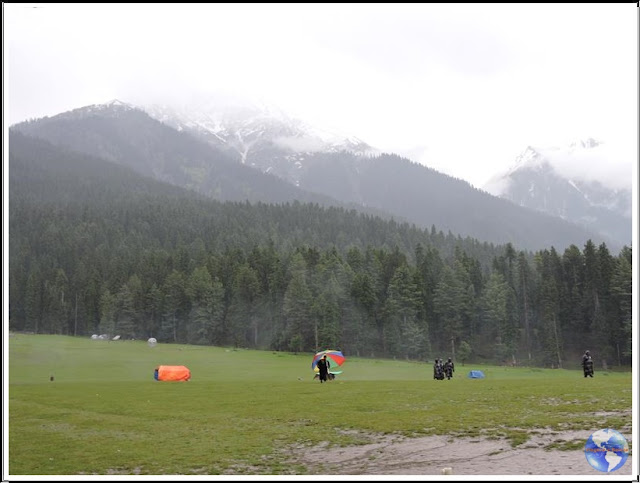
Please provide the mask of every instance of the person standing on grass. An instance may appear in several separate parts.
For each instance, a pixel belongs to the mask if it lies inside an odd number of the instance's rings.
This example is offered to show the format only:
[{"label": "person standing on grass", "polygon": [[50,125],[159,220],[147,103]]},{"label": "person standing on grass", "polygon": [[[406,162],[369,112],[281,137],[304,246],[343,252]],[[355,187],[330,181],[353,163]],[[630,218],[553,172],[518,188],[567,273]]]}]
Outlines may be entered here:
[{"label": "person standing on grass", "polygon": [[444,372],[448,380],[452,378],[454,370],[454,363],[453,363],[451,358],[448,358],[447,362],[444,363]]},{"label": "person standing on grass", "polygon": [[593,361],[589,350],[586,350],[583,356],[582,360],[582,364],[584,375],[585,378],[589,376],[593,378],[594,371],[593,368]]},{"label": "person standing on grass", "polygon": [[317,366],[319,370],[319,378],[321,383],[326,382],[328,376],[330,365],[326,355],[325,355],[318,361]]},{"label": "person standing on grass", "polygon": [[444,367],[442,363],[442,359],[435,358],[434,369],[434,379],[439,380],[443,380],[444,378]]}]

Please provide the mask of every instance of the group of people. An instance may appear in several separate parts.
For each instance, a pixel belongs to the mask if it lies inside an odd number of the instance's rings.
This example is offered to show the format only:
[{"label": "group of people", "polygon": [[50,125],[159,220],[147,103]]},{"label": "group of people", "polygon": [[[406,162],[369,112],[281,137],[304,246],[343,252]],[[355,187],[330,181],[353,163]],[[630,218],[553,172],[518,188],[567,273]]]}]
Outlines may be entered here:
[{"label": "group of people", "polygon": [[434,379],[439,380],[444,380],[445,376],[449,381],[453,376],[454,368],[454,364],[450,357],[444,364],[441,358],[437,358],[434,363]]},{"label": "group of people", "polygon": [[[435,380],[444,380],[445,376],[449,380],[453,377],[453,373],[455,369],[451,358],[449,357],[447,361],[443,363],[442,358],[436,358],[433,366],[434,374],[433,376]],[[317,363],[319,374],[315,376],[319,378],[321,383],[326,382],[327,380],[336,377],[329,372],[330,364],[325,354]],[[593,365],[593,360],[588,349],[583,355],[582,362],[584,377],[593,377],[594,372]]]}]

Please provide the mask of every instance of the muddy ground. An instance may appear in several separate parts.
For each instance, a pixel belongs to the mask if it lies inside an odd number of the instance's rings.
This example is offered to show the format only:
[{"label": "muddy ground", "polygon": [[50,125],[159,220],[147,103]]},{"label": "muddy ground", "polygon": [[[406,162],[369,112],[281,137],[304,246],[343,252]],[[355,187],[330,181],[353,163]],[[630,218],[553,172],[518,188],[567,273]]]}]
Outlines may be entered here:
[{"label": "muddy ground", "polygon": [[[553,445],[573,444],[573,447],[583,447],[592,431],[567,431],[561,433],[532,435],[528,441],[513,448],[507,440],[445,436],[434,436],[410,438],[383,436],[368,444],[349,447],[304,449],[300,447],[292,453],[292,461],[306,466],[310,474],[321,475],[439,475],[441,480],[444,468],[450,468],[454,480],[456,475],[549,475],[554,476],[567,475],[607,475],[589,466],[582,449],[561,450],[544,448]],[[619,476],[632,475],[632,458],[631,453],[624,466],[609,474]],[[631,433],[622,432],[631,443]]]}]

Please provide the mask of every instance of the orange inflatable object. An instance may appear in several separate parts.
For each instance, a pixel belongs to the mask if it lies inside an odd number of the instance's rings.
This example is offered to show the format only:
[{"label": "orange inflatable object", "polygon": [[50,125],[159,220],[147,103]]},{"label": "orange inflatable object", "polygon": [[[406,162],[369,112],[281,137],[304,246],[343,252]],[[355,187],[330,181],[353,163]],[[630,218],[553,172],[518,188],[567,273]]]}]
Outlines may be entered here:
[{"label": "orange inflatable object", "polygon": [[161,381],[189,381],[191,376],[190,371],[187,367],[183,366],[163,366],[161,365],[156,368],[154,372],[154,379]]}]

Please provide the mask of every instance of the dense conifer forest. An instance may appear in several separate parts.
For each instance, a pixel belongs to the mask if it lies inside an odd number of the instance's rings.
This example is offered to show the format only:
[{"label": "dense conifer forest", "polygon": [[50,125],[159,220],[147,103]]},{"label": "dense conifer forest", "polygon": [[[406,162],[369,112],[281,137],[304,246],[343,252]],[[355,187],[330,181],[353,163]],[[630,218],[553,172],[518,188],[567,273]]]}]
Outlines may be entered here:
[{"label": "dense conifer forest", "polygon": [[102,333],[123,338],[156,338],[161,342],[218,345],[284,351],[305,352],[338,347],[347,354],[420,360],[453,356],[458,360],[561,367],[576,366],[585,348],[608,365],[631,365],[631,247],[612,254],[606,245],[585,240],[583,246],[552,247],[535,252],[520,250],[511,244],[495,245],[409,224],[349,210],[299,202],[275,204],[214,201],[196,193],[141,176],[128,168],[17,134],[11,134],[9,196],[9,322],[10,330],[83,336]]}]

